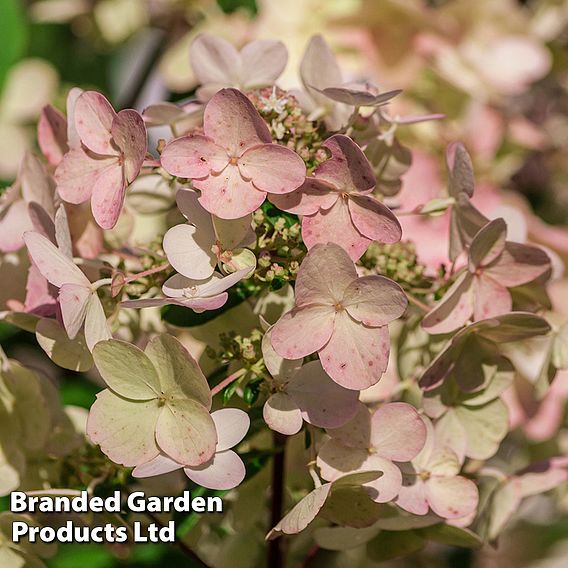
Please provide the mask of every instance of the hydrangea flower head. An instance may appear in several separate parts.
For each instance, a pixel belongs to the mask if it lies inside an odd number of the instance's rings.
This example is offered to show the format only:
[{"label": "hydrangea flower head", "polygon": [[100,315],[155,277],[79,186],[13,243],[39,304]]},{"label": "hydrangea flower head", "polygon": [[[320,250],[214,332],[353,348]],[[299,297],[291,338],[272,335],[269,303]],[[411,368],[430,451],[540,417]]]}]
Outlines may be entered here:
[{"label": "hydrangea flower head", "polygon": [[387,324],[402,315],[406,309],[407,299],[402,289],[394,282],[382,276],[367,276],[359,278],[355,266],[347,253],[338,245],[330,243],[325,245],[317,244],[308,254],[300,267],[296,282],[295,295],[295,307],[276,322],[272,331],[272,344],[276,352],[287,359],[297,359],[318,351],[323,369],[336,383],[349,389],[360,390],[377,383],[387,367],[390,344]]},{"label": "hydrangea flower head", "polygon": [[140,171],[147,152],[146,132],[143,120],[139,113],[134,110],[128,109],[116,113],[108,101],[102,94],[92,91],[86,91],[79,96],[75,104],[74,113],[75,128],[82,144],[81,148],[73,148],[66,154],[56,170],[55,177],[59,193],[65,201],[76,204],[91,200],[92,211],[96,221],[104,229],[114,228],[122,209],[127,186],[135,180]]},{"label": "hydrangea flower head", "polygon": [[304,182],[306,170],[302,159],[292,150],[272,143],[268,127],[247,97],[236,89],[223,89],[213,96],[206,107],[204,115],[204,135],[191,135],[178,138],[166,146],[161,157],[162,166],[172,175],[192,179],[193,186],[201,191],[200,203],[209,212],[223,219],[236,219],[253,212],[263,203],[267,193],[285,193],[293,191]]}]

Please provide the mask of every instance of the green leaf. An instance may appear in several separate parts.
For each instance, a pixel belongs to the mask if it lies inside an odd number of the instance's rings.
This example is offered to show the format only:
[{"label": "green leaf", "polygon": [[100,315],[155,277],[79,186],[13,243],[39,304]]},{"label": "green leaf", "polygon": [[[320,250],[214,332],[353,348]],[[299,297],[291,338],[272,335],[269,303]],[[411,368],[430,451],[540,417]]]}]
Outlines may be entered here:
[{"label": "green leaf", "polygon": [[426,543],[425,539],[419,534],[413,531],[408,531],[392,532],[382,531],[380,534],[367,544],[367,555],[372,561],[381,562],[410,554],[423,548]]},{"label": "green leaf", "polygon": [[453,546],[458,546],[468,548],[480,548],[483,544],[482,539],[476,534],[470,530],[454,526],[443,524],[438,524],[433,526],[420,529],[419,533],[427,539],[436,542]]},{"label": "green leaf", "polygon": [[23,56],[25,52],[28,40],[28,27],[22,2],[18,0],[2,0],[0,7],[0,36],[2,39],[2,45],[0,51],[0,90],[3,86],[8,72],[11,66]]}]

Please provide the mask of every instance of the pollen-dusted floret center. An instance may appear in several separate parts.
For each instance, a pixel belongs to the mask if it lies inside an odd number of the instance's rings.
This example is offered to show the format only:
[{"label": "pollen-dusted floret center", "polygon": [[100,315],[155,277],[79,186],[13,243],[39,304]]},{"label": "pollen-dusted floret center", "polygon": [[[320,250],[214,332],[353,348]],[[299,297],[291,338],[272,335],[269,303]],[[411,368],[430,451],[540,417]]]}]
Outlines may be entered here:
[{"label": "pollen-dusted floret center", "polygon": [[194,285],[183,289],[182,292],[183,297],[188,298],[192,298],[196,296],[198,291],[197,286]]},{"label": "pollen-dusted floret center", "polygon": [[431,476],[431,472],[427,471],[422,471],[419,475],[420,479],[424,481],[427,481]]},{"label": "pollen-dusted floret center", "polygon": [[238,164],[238,162],[239,158],[234,156],[232,156],[231,158],[230,156],[229,164],[234,166]]},{"label": "pollen-dusted floret center", "polygon": [[344,310],[345,309],[341,302],[337,302],[334,306],[336,312],[339,312]]}]

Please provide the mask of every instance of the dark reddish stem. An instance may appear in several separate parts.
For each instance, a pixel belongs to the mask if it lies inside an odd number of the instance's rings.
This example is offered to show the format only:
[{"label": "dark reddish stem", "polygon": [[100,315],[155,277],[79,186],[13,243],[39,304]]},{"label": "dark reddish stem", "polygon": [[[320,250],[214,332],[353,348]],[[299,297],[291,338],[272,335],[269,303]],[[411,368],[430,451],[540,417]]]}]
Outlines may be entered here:
[{"label": "dark reddish stem", "polygon": [[216,395],[233,382],[243,376],[245,372],[245,369],[240,369],[227,377],[214,387],[211,390],[211,395],[212,397]]},{"label": "dark reddish stem", "polygon": [[[283,515],[284,501],[285,456],[285,449],[286,437],[274,431],[273,436],[275,450],[275,454],[273,459],[272,482],[272,497],[270,521],[270,528],[273,528],[281,519]],[[268,561],[267,565],[271,568],[284,568],[283,539],[280,537],[268,542]]]}]

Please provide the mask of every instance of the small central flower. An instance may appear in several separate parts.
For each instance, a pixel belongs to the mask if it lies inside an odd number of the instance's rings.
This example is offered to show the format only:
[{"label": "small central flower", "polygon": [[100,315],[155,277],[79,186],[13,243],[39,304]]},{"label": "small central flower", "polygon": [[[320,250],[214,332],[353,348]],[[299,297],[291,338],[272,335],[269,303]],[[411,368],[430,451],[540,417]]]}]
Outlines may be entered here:
[{"label": "small central flower", "polygon": [[229,164],[234,166],[237,165],[238,161],[239,158],[234,156],[230,158],[229,163]]},{"label": "small central flower", "polygon": [[336,312],[339,312],[344,310],[344,306],[339,302],[334,305],[334,307]]},{"label": "small central flower", "polygon": [[182,295],[186,298],[193,298],[197,293],[197,286],[194,285],[183,289],[182,291]]},{"label": "small central flower", "polygon": [[343,200],[347,201],[349,198],[349,193],[344,191],[340,193],[340,195]]},{"label": "small central flower", "polygon": [[421,480],[426,481],[431,477],[431,473],[428,471],[424,471],[420,473],[419,476]]}]

